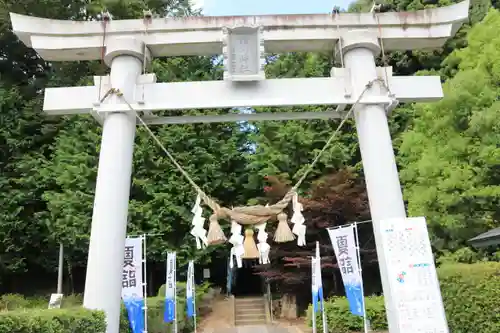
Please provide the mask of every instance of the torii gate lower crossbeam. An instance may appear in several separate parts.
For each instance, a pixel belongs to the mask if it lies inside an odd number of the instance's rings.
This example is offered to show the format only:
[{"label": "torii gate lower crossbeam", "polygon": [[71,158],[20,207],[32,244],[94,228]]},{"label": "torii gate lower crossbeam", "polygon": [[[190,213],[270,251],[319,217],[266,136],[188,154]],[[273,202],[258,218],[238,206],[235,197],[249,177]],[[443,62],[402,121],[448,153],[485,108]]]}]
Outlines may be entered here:
[{"label": "torii gate lower crossbeam", "polygon": [[[136,82],[131,82],[135,86],[133,99],[128,100],[136,111],[150,111],[248,107],[318,105],[343,105],[354,104],[358,96],[351,94],[351,76],[347,70],[335,68],[332,77],[287,79],[270,79],[254,82],[244,82],[235,84],[225,81],[211,81],[164,83],[154,83],[155,79],[153,74],[142,75]],[[94,86],[58,88],[47,88],[45,92],[44,111],[50,115],[84,114],[94,111],[99,113],[114,112],[127,112],[130,108],[124,103],[99,105],[99,96],[103,96],[111,87],[108,76],[94,78]],[[388,68],[377,68],[377,77],[385,82],[385,71],[389,75],[387,84],[394,96],[388,96],[387,92],[377,96],[367,96],[361,99],[360,104],[389,104],[395,99],[401,103],[412,102],[426,102],[437,101],[443,97],[440,76],[392,76],[392,69]],[[228,120],[220,116],[222,121]]]}]

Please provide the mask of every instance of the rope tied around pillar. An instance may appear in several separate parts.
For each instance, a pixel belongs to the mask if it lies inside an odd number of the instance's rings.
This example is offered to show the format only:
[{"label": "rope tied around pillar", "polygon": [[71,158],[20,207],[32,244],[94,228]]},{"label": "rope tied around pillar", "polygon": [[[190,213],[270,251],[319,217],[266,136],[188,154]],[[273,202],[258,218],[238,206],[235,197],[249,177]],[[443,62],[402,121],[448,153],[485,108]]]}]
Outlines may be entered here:
[{"label": "rope tied around pillar", "polygon": [[272,205],[265,206],[261,205],[233,207],[231,209],[221,206],[201,189],[187,172],[167,149],[153,132],[135,109],[125,98],[119,89],[111,88],[100,101],[102,102],[111,95],[117,96],[126,104],[130,111],[134,112],[135,116],[151,137],[166,155],[171,162],[184,177],[193,188],[207,206],[209,206],[213,213],[210,217],[210,223],[207,238],[209,244],[215,244],[225,242],[226,238],[219,223],[220,219],[232,220],[244,225],[254,226],[272,220],[278,220],[279,223],[274,238],[276,242],[287,242],[296,239],[286,221],[287,216],[283,211],[289,204],[302,183],[314,168],[321,157],[331,144],[345,123],[361,100],[366,91],[372,87],[374,82],[380,81],[385,86],[384,80],[376,79],[367,83],[364,89],[341,121],[339,125],[327,141],[322,149],[318,152],[313,160],[307,167],[297,182],[285,195],[280,201]]}]

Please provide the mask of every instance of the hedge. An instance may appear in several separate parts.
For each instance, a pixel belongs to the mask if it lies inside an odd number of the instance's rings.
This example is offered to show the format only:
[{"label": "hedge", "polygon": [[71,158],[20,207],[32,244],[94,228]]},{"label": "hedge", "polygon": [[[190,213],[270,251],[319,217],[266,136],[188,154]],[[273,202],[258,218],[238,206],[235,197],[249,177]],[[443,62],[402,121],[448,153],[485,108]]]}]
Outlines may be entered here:
[{"label": "hedge", "polygon": [[81,333],[103,333],[106,329],[105,317],[104,312],[87,310],[82,308],[76,308],[72,309],[37,309],[8,311],[0,312],[0,333],[12,332],[19,333],[72,333],[76,332]]},{"label": "hedge", "polygon": [[500,262],[489,262],[474,264],[446,265],[439,269],[442,296],[444,301],[450,331],[454,333],[500,333]]},{"label": "hedge", "polygon": [[[47,309],[48,300],[42,297],[28,298],[15,294],[0,295],[0,333],[6,332],[27,333],[41,332],[54,333],[70,332],[87,333],[104,333],[104,314],[98,311],[92,311],[81,308],[83,299],[81,295],[68,295],[63,298],[62,309]],[[171,331],[171,324],[163,323],[165,298],[164,300],[165,288],[161,287],[158,296],[147,298],[148,314],[148,333],[162,333]],[[185,289],[185,283],[180,282],[177,286],[178,302],[178,333],[192,332],[193,324],[191,319],[186,318]],[[206,303],[212,300],[205,298],[212,291],[207,283],[196,287],[197,308],[209,308]],[[128,317],[125,309],[122,305],[122,312],[120,320],[120,333],[131,333]],[[80,328],[77,330],[67,330],[69,326]],[[203,312],[198,312],[198,315],[203,315]],[[95,330],[91,329],[94,325]]]},{"label": "hedge", "polygon": [[[33,297],[25,298],[24,296],[17,294],[5,294],[0,296],[0,311],[9,311],[21,309],[30,309],[34,308],[41,309],[47,309],[49,301],[47,297]],[[61,305],[62,308],[68,308],[81,306],[83,303],[83,296],[79,294],[70,295],[64,296]]]},{"label": "hedge", "polygon": [[[485,262],[473,264],[447,264],[438,269],[441,290],[450,332],[457,333],[500,333],[500,262]],[[363,325],[362,318],[352,315],[349,310],[349,306],[345,297],[334,297],[325,303],[327,321],[330,332],[339,333],[345,333],[355,331],[363,331]],[[372,330],[387,330],[386,314],[382,295],[365,298],[368,317]],[[317,317],[318,330],[322,330],[322,322],[319,313]],[[311,305],[308,310],[307,322],[311,326]]]}]

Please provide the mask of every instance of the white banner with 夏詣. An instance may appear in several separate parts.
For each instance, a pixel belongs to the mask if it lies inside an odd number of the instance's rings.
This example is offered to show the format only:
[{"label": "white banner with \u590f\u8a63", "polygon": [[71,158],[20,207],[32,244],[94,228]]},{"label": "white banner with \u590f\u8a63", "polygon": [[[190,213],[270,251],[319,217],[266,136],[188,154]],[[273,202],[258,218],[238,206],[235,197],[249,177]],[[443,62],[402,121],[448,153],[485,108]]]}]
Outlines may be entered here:
[{"label": "white banner with \u590f\u8a63", "polygon": [[356,243],[355,231],[356,225],[349,225],[347,226],[328,230],[337,260],[345,288],[346,296],[348,300],[352,314],[359,316],[364,316],[364,301],[361,271],[359,266],[358,257],[359,253]]},{"label": "white banner with \u590f\u8a63", "polygon": [[127,311],[130,324],[133,333],[143,333],[145,329],[144,312],[143,278],[143,237],[138,237],[134,238],[127,238],[124,253],[124,258],[122,280],[122,298]]},{"label": "white banner with \u590f\u8a63", "polygon": [[167,255],[167,262],[166,283],[165,306],[164,317],[164,321],[168,323],[173,322],[174,324],[174,332],[176,332],[176,300],[177,302],[176,295],[176,252],[169,252]]}]

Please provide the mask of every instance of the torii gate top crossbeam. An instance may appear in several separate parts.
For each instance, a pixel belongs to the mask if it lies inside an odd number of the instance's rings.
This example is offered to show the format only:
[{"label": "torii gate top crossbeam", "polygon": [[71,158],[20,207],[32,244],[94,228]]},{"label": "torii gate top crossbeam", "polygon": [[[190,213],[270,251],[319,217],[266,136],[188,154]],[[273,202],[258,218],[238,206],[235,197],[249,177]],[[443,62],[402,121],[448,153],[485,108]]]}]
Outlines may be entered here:
[{"label": "torii gate top crossbeam", "polygon": [[[371,30],[382,38],[386,50],[403,50],[441,47],[448,38],[454,35],[460,26],[468,18],[469,0],[451,6],[412,12],[362,13],[343,13],[339,14],[240,16],[230,17],[190,17],[153,19],[150,23],[140,19],[110,21],[105,34],[115,37],[134,37],[143,40],[154,57],[165,56],[209,55],[221,54],[223,46],[221,29],[242,26],[262,27],[265,52],[275,53],[299,51],[330,51],[342,34],[349,30]],[[27,45],[33,47],[46,61],[98,60],[101,56],[103,37],[103,27],[101,22],[93,21],[75,21],[53,20],[10,13],[14,33]]]}]

